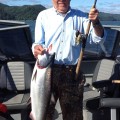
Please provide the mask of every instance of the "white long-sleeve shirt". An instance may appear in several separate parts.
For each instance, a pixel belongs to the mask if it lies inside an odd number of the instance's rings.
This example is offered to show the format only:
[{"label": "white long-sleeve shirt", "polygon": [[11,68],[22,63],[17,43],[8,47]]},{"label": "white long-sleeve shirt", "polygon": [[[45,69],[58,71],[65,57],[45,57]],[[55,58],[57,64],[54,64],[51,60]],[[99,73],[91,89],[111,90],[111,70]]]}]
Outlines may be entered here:
[{"label": "white long-sleeve shirt", "polygon": [[[87,27],[89,21],[86,15],[86,14],[79,10],[71,9],[64,15],[57,12],[58,11],[54,8],[49,8],[39,13],[37,19],[36,18],[35,35],[35,41],[32,46],[33,52],[34,54],[34,47],[36,44],[40,44],[47,48],[52,44],[52,51],[54,51],[56,53],[55,58],[55,63],[58,64],[74,65],[77,63],[81,48],[81,45],[77,45],[75,41],[76,33],[77,30],[81,31],[79,32],[85,34]],[[90,42],[99,43],[103,41],[104,40],[104,36],[103,38],[99,37],[95,34],[94,29],[91,27],[89,35],[89,37],[88,37]]]}]

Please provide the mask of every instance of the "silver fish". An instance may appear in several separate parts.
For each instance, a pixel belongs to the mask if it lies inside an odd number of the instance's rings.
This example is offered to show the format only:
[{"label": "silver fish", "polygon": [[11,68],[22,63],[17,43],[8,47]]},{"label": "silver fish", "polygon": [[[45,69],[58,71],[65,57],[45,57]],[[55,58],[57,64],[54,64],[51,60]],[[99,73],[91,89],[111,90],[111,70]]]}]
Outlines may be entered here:
[{"label": "silver fish", "polygon": [[31,113],[32,113],[33,120],[45,120],[46,116],[46,113],[48,105],[50,100],[51,94],[51,81],[52,69],[52,65],[54,61],[54,59],[55,53],[51,54],[50,55],[47,51],[43,56],[38,57],[39,59],[37,60],[34,68],[32,77],[31,82],[31,103],[32,109]]}]

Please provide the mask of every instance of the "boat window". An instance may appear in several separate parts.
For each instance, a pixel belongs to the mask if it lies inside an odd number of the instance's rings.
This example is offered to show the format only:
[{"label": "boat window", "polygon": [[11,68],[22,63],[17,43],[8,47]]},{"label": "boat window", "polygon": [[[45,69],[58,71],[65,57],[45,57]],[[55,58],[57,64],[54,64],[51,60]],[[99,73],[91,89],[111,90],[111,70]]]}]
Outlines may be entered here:
[{"label": "boat window", "polygon": [[109,28],[105,28],[105,30],[107,34],[105,41],[103,44],[97,44],[93,43],[95,44],[91,44],[88,42],[86,43],[85,54],[86,57],[89,57],[89,54],[92,58],[92,56],[95,57],[102,57],[100,56],[110,57],[112,53],[114,46],[117,35],[117,30],[114,30]]},{"label": "boat window", "polygon": [[27,31],[28,31],[27,28],[18,28],[20,29],[15,29],[1,30],[0,33],[0,57],[3,57],[4,54],[7,58],[8,59],[17,59],[21,60],[19,59],[24,60],[31,59],[33,57],[31,51],[32,40],[28,40]]},{"label": "boat window", "polygon": [[15,22],[10,21],[6,20],[8,21],[4,20],[0,20],[0,28],[6,28],[16,26],[18,26],[27,25],[23,22],[18,21],[20,22],[15,21],[17,22],[13,21]]}]

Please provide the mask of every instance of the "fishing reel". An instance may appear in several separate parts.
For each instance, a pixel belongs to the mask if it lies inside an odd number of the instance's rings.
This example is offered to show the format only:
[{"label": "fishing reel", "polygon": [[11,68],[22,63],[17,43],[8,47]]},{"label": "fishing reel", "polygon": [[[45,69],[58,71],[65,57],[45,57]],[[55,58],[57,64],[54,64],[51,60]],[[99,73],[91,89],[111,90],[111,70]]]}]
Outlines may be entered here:
[{"label": "fishing reel", "polygon": [[75,41],[76,45],[79,45],[81,42],[84,48],[85,47],[86,41],[87,38],[85,34],[83,34],[78,31],[76,31],[76,36]]}]

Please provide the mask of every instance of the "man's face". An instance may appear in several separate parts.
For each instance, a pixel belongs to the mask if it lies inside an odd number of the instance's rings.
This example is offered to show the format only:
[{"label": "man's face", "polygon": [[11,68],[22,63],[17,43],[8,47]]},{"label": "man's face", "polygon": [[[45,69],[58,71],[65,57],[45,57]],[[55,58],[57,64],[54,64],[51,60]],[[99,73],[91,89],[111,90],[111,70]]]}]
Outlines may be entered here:
[{"label": "man's face", "polygon": [[68,11],[70,4],[70,0],[52,0],[53,4],[53,5],[55,8],[56,10],[57,8],[57,11],[64,14]]}]

